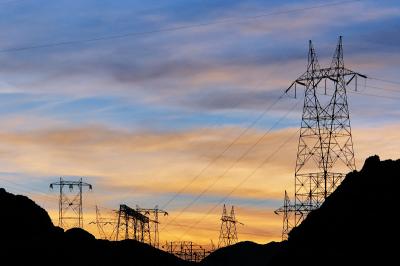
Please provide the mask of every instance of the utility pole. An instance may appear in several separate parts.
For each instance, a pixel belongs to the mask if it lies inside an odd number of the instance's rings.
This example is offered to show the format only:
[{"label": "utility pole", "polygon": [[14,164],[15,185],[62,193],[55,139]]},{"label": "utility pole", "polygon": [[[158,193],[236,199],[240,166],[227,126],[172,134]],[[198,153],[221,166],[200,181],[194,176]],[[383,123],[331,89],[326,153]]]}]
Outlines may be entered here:
[{"label": "utility pole", "polygon": [[226,207],[224,203],[223,208],[223,212],[221,218],[221,223],[218,247],[219,248],[227,246],[234,244],[238,242],[237,231],[236,225],[237,223],[243,225],[243,223],[241,223],[237,220],[236,219],[234,210],[234,206],[231,207],[231,211],[229,215],[227,213]]},{"label": "utility pole", "polygon": [[[83,228],[83,202],[82,197],[83,187],[87,187],[92,191],[92,185],[84,182],[82,182],[82,178],[79,179],[79,181],[70,181],[64,180],[61,176],[59,180],[60,181],[49,184],[51,189],[57,186],[59,187],[59,220],[58,225],[65,229],[76,227]],[[65,191],[65,188],[68,188],[68,191]],[[75,191],[74,188],[78,188]]]},{"label": "utility pole", "polygon": [[[284,229],[286,236],[290,229],[299,225],[310,212],[320,207],[324,201],[337,187],[342,181],[348,171],[356,170],[347,97],[347,87],[353,80],[357,91],[357,77],[367,78],[366,76],[348,69],[344,66],[342,37],[340,36],[333,58],[329,67],[321,68],[318,61],[317,56],[311,41],[309,41],[308,63],[306,72],[292,83],[286,92],[293,91],[296,96],[298,86],[304,87],[304,103],[295,170],[295,195],[294,204],[287,208],[288,212],[294,212],[294,220],[292,224],[287,222],[289,228]],[[282,208],[276,211],[281,214]],[[287,204],[287,198],[285,194],[285,201]]]}]

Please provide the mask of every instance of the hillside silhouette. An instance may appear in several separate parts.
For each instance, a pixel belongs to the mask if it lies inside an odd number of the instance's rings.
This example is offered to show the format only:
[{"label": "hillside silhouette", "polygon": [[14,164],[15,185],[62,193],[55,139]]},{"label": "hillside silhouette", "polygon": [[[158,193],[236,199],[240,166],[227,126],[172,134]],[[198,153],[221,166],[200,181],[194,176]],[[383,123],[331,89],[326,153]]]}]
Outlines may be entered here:
[{"label": "hillside silhouette", "polygon": [[125,240],[116,242],[96,239],[93,235],[80,228],[73,228],[64,232],[64,230],[53,225],[47,212],[25,196],[15,195],[7,192],[2,188],[0,188],[0,265],[138,265],[145,263],[148,265],[174,265],[185,266],[191,264],[163,251],[157,249],[145,244],[132,240]]},{"label": "hillside silhouette", "polygon": [[257,265],[268,265],[274,256],[275,257],[282,249],[282,243],[278,242],[273,242],[266,244],[259,244],[249,241],[243,241],[227,247],[221,248],[215,251],[205,258],[200,264],[206,266],[225,266],[232,265],[236,266]]},{"label": "hillside silhouette", "polygon": [[301,225],[290,232],[288,241],[263,245],[246,242],[218,250],[202,261],[204,266],[221,266],[262,265],[266,266],[313,265],[391,265],[399,260],[396,250],[398,244],[399,226],[396,218],[397,214],[400,183],[400,160],[395,161],[391,160],[381,161],[378,156],[372,156],[366,160],[362,170],[349,173],[339,187],[330,195],[319,209],[311,212]]},{"label": "hillside silhouette", "polygon": [[[250,242],[242,242],[235,245],[217,250],[204,259],[200,264],[206,266],[275,265],[353,265],[372,264],[381,265],[397,261],[398,222],[395,217],[398,206],[397,202],[400,179],[400,161],[380,161],[378,155],[367,159],[362,170],[349,173],[335,192],[330,195],[319,209],[310,213],[301,225],[290,232],[288,241],[263,245]],[[53,225],[47,212],[25,196],[13,195],[0,188],[0,265],[139,265],[143,263],[147,265],[196,265],[180,260],[174,256],[145,244],[130,240],[115,242],[94,239],[95,237],[82,229],[75,228],[66,231]]]}]

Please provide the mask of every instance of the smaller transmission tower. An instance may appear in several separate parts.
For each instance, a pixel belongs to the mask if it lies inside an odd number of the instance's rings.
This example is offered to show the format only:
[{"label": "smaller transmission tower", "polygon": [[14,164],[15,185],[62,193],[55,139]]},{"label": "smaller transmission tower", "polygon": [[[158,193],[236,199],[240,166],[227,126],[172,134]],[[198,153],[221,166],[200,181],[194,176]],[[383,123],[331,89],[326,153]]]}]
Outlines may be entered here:
[{"label": "smaller transmission tower", "polygon": [[128,205],[121,204],[118,213],[117,211],[118,217],[116,231],[116,241],[123,239],[131,239],[136,240],[143,243],[151,244],[150,219],[138,211],[129,207]]},{"label": "smaller transmission tower", "polygon": [[244,224],[236,220],[234,209],[234,206],[231,207],[231,211],[229,216],[227,212],[225,204],[223,206],[223,211],[221,219],[221,225],[219,238],[218,247],[219,248],[227,246],[234,244],[238,242],[237,231],[236,224]]},{"label": "smaller transmission tower", "polygon": [[111,240],[115,239],[115,235],[114,237],[116,226],[116,221],[115,217],[111,218],[103,217],[98,206],[96,206],[96,220],[89,223],[90,224],[94,224],[96,225],[101,239],[107,240]]},{"label": "smaller transmission tower", "polygon": [[146,208],[142,208],[138,206],[136,206],[136,211],[137,211],[142,214],[149,218],[151,231],[153,232],[152,240],[150,244],[155,247],[159,249],[159,214],[163,214],[165,216],[169,215],[167,214],[169,213],[165,211],[158,208],[158,206],[154,206],[156,207],[152,209]]},{"label": "smaller transmission tower", "polygon": [[164,251],[165,250],[169,253],[174,255],[186,261],[196,262],[200,262],[203,259],[209,254],[211,253],[206,250],[206,249],[199,245],[194,243],[191,241],[180,241],[176,242],[172,242],[166,243],[166,247],[164,247]]},{"label": "smaller transmission tower", "polygon": [[[49,184],[52,190],[55,186],[59,186],[59,220],[58,225],[65,229],[75,227],[83,228],[83,202],[82,197],[83,187],[87,187],[92,191],[92,185],[84,182],[82,182],[82,178],[79,179],[79,181],[71,181],[63,180],[61,176],[59,180],[60,181]],[[68,191],[65,189],[68,188]]]},{"label": "smaller transmission tower", "polygon": [[283,216],[283,221],[282,236],[282,240],[287,240],[288,238],[288,234],[291,229],[293,226],[291,222],[293,212],[295,211],[294,205],[292,205],[289,197],[285,189],[284,204],[284,205],[275,211],[275,214],[282,214]]}]

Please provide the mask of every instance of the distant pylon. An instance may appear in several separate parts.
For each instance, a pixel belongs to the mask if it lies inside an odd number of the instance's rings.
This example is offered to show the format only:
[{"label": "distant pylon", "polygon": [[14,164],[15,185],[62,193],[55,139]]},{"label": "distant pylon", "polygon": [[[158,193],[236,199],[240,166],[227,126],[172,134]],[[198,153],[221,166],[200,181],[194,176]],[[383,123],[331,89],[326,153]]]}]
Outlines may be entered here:
[{"label": "distant pylon", "polygon": [[115,217],[113,218],[106,217],[102,217],[100,210],[100,209],[97,205],[95,206],[96,210],[96,220],[89,223],[90,224],[95,224],[97,227],[100,238],[106,240],[114,240],[115,238],[114,233],[115,235],[116,225],[117,223]]},{"label": "distant pylon", "polygon": [[144,243],[151,244],[150,219],[146,216],[124,204],[122,204],[117,212],[118,216],[116,230],[116,241],[126,239],[133,239]]},{"label": "distant pylon", "polygon": [[[356,170],[347,97],[347,87],[354,79],[357,91],[357,77],[367,77],[344,67],[342,39],[341,35],[329,68],[321,68],[311,41],[309,42],[308,63],[306,72],[293,82],[286,92],[294,89],[295,94],[299,85],[305,89],[303,110],[295,172],[295,203],[288,208],[288,212],[294,212],[294,220],[293,224],[288,223],[288,228],[284,230],[287,235],[291,228],[299,225],[311,211],[319,208],[324,201],[337,187],[343,179],[347,171]],[[324,103],[322,97],[328,98],[328,102]]]},{"label": "distant pylon", "polygon": [[137,211],[144,215],[148,217],[151,224],[150,226],[152,230],[151,229],[153,235],[151,239],[151,245],[157,248],[159,248],[159,214],[163,214],[165,216],[169,215],[167,214],[169,213],[157,207],[159,206],[155,206],[155,208],[142,208],[138,206],[136,206],[136,211]]},{"label": "distant pylon", "polygon": [[282,238],[282,240],[287,240],[289,231],[293,227],[291,219],[292,218],[291,215],[293,213],[294,209],[293,210],[293,205],[291,205],[290,199],[285,189],[284,204],[284,205],[275,211],[275,214],[280,214],[280,212],[283,216]]},{"label": "distant pylon", "polygon": [[221,218],[221,225],[219,238],[218,247],[219,248],[227,246],[234,244],[238,242],[237,230],[236,225],[238,223],[244,225],[237,220],[236,219],[233,205],[231,208],[230,216],[229,214],[228,216],[225,204],[223,206],[223,212]]},{"label": "distant pylon", "polygon": [[[56,186],[60,187],[59,188],[59,218],[58,225],[65,229],[76,227],[83,228],[83,204],[82,195],[83,187],[87,186],[92,191],[92,185],[84,182],[82,182],[82,178],[79,179],[79,181],[70,181],[64,180],[60,177],[59,181],[50,184],[50,188],[52,189]],[[69,193],[64,190],[67,186],[69,190]],[[77,187],[77,192],[74,193],[74,187]]]}]

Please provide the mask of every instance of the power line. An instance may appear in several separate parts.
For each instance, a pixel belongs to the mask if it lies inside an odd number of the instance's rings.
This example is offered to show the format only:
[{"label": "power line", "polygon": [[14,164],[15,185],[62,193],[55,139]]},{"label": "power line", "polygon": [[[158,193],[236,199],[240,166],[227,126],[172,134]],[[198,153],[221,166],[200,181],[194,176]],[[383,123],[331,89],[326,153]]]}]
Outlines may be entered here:
[{"label": "power line", "polygon": [[397,97],[385,95],[381,95],[373,94],[362,92],[352,91],[348,91],[351,93],[361,95],[372,97],[384,98],[387,99],[396,100],[400,100],[400,97]]},{"label": "power line", "polygon": [[368,76],[369,79],[380,81],[388,83],[396,84],[400,85],[400,81],[389,80],[387,79],[382,79]]},{"label": "power line", "polygon": [[400,90],[398,89],[385,88],[373,86],[367,85],[365,85],[365,87],[379,90],[391,91],[392,92],[400,93]]},{"label": "power line", "polygon": [[249,154],[267,135],[284,119],[293,111],[298,104],[298,101],[289,111],[272,125],[264,134],[243,153],[227,168],[226,168],[224,172],[215,179],[214,178],[214,182],[204,189],[188,204],[176,215],[175,214],[174,218],[165,225],[164,228],[170,223],[175,221],[180,215],[191,207],[195,203],[206,193],[222,178],[239,162]]},{"label": "power line", "polygon": [[220,153],[203,168],[202,169],[191,181],[171,197],[163,206],[162,208],[164,209],[173,201],[194,182],[214,163],[222,157],[233,145],[237,143],[237,141],[253,127],[263,118],[265,114],[269,111],[283,98],[285,94],[283,93],[265,109],[263,111],[261,114],[239,133],[239,135],[228,144],[221,153]]},{"label": "power line", "polygon": [[[263,231],[254,232],[243,232],[242,230],[238,233],[245,235],[265,236],[271,236],[271,234],[267,232]],[[196,229],[206,230],[207,231],[218,232],[218,230],[207,227],[196,226]],[[177,226],[175,227],[186,228],[191,226],[189,225],[177,223],[172,223],[171,226]],[[247,228],[250,226],[246,225],[246,229]],[[255,228],[255,229],[259,230],[256,228]]]},{"label": "power line", "polygon": [[300,129],[299,129],[287,138],[276,150],[262,161],[254,170],[239,183],[228,193],[210,209],[209,210],[209,211],[193,224],[180,236],[179,240],[195,227],[202,221],[212,212],[219,206],[228,198],[240,187],[249,179],[265,164],[279,152],[288,142],[292,140],[292,138],[296,136]]},{"label": "power line", "polygon": [[345,1],[342,1],[311,6],[300,8],[289,9],[285,10],[266,13],[256,15],[252,16],[240,17],[233,17],[210,22],[206,22],[194,24],[183,25],[181,26],[169,27],[153,30],[134,32],[106,36],[102,36],[85,39],[64,41],[58,42],[39,44],[35,45],[11,48],[8,48],[0,50],[0,53],[19,52],[28,50],[54,47],[72,45],[87,43],[110,40],[141,36],[144,35],[148,35],[165,32],[172,32],[208,26],[221,24],[238,23],[250,20],[276,15],[298,12],[322,8],[347,4],[355,2],[359,2],[362,0],[349,0]]}]

